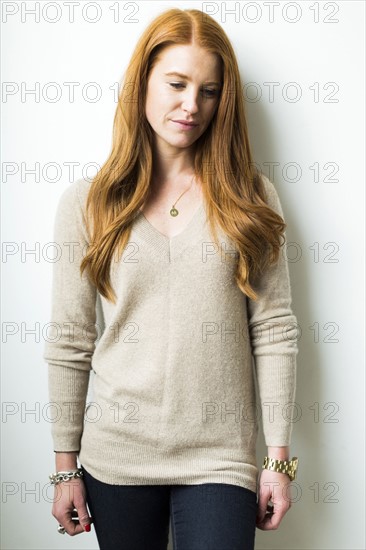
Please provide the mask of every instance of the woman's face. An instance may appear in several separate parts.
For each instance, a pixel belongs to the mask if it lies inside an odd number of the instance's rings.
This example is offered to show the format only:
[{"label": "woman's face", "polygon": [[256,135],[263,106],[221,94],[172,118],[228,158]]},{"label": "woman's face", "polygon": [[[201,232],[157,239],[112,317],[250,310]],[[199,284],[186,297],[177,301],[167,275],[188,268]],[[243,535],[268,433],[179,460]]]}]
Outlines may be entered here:
[{"label": "woman's face", "polygon": [[[190,147],[204,132],[208,126],[218,106],[221,83],[221,74],[219,56],[193,45],[174,45],[166,48],[161,52],[159,59],[149,75],[145,108],[147,119],[154,132],[155,144],[160,152],[172,152],[172,150]],[[191,125],[183,124],[176,121],[186,121],[195,124]]]}]

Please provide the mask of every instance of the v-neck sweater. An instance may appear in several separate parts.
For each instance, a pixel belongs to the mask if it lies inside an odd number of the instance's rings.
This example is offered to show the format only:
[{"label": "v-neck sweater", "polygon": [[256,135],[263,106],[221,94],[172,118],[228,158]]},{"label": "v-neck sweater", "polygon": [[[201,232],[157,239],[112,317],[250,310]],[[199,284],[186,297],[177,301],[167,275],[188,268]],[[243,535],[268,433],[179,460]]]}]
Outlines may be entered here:
[{"label": "v-neck sweater", "polygon": [[[212,240],[203,201],[181,233],[169,238],[154,227],[141,212],[135,218],[128,243],[120,259],[112,261],[110,269],[111,282],[117,296],[116,304],[105,299],[79,268],[88,243],[85,225],[86,199],[91,184],[87,180],[79,179],[67,187],[60,196],[54,221],[54,238],[59,254],[53,266],[51,319],[43,356],[48,365],[49,398],[55,407],[51,427],[54,452],[76,451],[81,464],[97,479],[105,483],[126,485],[227,483],[241,486],[256,492],[259,472],[256,462],[256,442],[260,421],[267,446],[288,446],[291,442],[296,380],[297,322],[291,306],[291,289],[287,262],[282,250],[278,262],[263,273],[256,289],[260,294],[257,301],[248,298],[239,288],[234,279],[237,257],[234,242],[218,227],[220,250]],[[283,217],[283,212],[276,189],[269,179],[263,176],[268,205]]]}]

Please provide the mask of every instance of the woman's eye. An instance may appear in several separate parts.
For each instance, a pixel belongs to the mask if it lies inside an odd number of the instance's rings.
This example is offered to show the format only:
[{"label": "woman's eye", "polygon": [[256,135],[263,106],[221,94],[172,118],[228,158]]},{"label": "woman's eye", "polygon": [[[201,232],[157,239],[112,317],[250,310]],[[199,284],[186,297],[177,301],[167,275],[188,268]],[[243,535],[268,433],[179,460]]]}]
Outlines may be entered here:
[{"label": "woman's eye", "polygon": [[208,97],[215,97],[213,96],[217,95],[217,93],[216,89],[205,89],[204,92]]},{"label": "woman's eye", "polygon": [[[202,90],[203,94],[204,94],[208,97],[213,97],[217,95],[217,90],[215,89],[211,89],[207,88]],[[170,87],[171,86],[175,89],[180,89],[185,86],[184,85],[183,83],[170,83]]]}]

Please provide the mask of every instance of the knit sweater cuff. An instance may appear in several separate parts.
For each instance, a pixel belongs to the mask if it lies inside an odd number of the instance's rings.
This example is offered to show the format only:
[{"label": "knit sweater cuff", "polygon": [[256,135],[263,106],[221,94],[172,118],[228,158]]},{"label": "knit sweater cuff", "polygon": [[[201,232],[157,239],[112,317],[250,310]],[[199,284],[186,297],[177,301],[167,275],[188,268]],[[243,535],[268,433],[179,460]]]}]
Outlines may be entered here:
[{"label": "knit sweater cuff", "polygon": [[84,414],[89,381],[90,371],[82,370],[48,363],[48,372],[49,398],[54,407],[55,413],[52,419],[51,429],[51,433],[53,440],[54,451],[63,452],[80,450],[80,442],[84,424]]},{"label": "knit sweater cuff", "polygon": [[257,376],[261,408],[263,430],[266,446],[289,446],[291,442],[293,424],[297,417],[296,410],[295,396],[296,388],[296,354],[291,355],[261,355],[255,357],[255,365]]}]

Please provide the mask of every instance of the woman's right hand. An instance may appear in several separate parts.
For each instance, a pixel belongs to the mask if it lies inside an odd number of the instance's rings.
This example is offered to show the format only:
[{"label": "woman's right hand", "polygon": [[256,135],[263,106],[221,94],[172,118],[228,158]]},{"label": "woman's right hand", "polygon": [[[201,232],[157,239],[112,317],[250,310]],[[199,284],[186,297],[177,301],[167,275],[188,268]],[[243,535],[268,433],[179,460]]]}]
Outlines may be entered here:
[{"label": "woman's right hand", "polygon": [[90,525],[93,521],[88,513],[86,499],[86,492],[84,483],[81,478],[75,478],[67,481],[63,481],[55,485],[54,497],[52,509],[52,514],[65,529],[66,532],[71,536],[79,534],[85,531],[90,531]]}]

